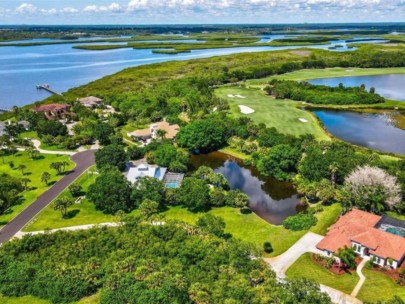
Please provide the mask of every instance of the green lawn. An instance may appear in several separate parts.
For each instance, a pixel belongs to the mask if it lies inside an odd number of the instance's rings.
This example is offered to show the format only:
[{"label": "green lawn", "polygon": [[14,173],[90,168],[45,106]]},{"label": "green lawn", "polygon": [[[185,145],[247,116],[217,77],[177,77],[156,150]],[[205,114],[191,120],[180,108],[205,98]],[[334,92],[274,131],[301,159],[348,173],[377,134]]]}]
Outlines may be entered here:
[{"label": "green lawn", "polygon": [[287,277],[295,279],[300,278],[306,278],[325,285],[336,289],[349,294],[352,292],[357,283],[359,279],[358,275],[356,273],[350,274],[336,275],[331,272],[323,267],[312,260],[310,253],[305,253],[288,269],[286,273]]},{"label": "green lawn", "polygon": [[[94,204],[85,199],[81,203],[75,204],[69,208],[70,217],[66,218],[62,218],[60,211],[54,210],[52,204],[46,208],[31,222],[24,228],[24,231],[35,231],[49,229],[53,229],[88,224],[96,224],[115,221],[115,217],[112,215],[108,215],[96,210]],[[95,181],[95,175],[90,175],[86,172],[79,177],[75,182],[81,185],[84,192],[87,191],[88,187]],[[69,190],[65,189],[60,195],[59,197],[64,197],[66,196],[71,197]],[[94,167],[90,167],[90,171],[94,169]]]},{"label": "green lawn", "polygon": [[339,68],[317,69],[305,69],[284,74],[278,76],[252,80],[248,80],[246,85],[255,86],[261,86],[266,85],[273,78],[288,80],[293,80],[298,81],[311,79],[328,78],[342,77],[349,76],[364,76],[373,75],[396,74],[405,74],[405,68],[401,67],[402,68]]},{"label": "green lawn", "polygon": [[[13,155],[4,157],[4,163],[0,159],[0,172],[4,172],[21,179],[23,176],[21,172],[18,168],[19,164],[23,164],[27,167],[24,171],[25,177],[30,179],[31,181],[28,185],[30,188],[22,193],[23,199],[22,203],[11,207],[9,212],[0,216],[0,226],[4,225],[7,223],[30,204],[48,188],[41,180],[41,176],[44,171],[46,171],[50,173],[52,177],[49,183],[51,184],[59,180],[63,176],[57,176],[55,170],[49,168],[52,162],[58,162],[67,161],[71,164],[65,169],[69,170],[74,167],[74,164],[70,161],[68,156],[62,155],[49,155],[41,154],[39,159],[31,160],[26,152],[19,152]],[[14,164],[13,170],[8,164],[11,160]]]},{"label": "green lawn", "polygon": [[[242,116],[249,117],[256,123],[264,123],[269,127],[276,127],[280,132],[297,136],[305,134],[313,134],[318,140],[328,140],[329,138],[312,114],[306,111],[296,108],[303,103],[289,100],[277,100],[267,95],[259,89],[249,88],[245,88],[234,86],[225,86],[216,90],[216,95],[226,100],[230,103],[231,113],[238,118]],[[240,112],[239,105],[244,105],[252,108],[255,112],[251,114],[243,114]],[[238,94],[247,97],[244,99],[235,97],[231,98],[227,96],[229,94],[235,95]],[[307,120],[307,122],[301,122],[299,118]]]},{"label": "green lawn", "polygon": [[335,203],[330,206],[326,207],[324,211],[315,215],[317,217],[318,221],[316,225],[310,229],[313,232],[318,234],[325,235],[329,227],[337,221],[341,211],[341,207],[339,203]]},{"label": "green lawn", "polygon": [[[17,297],[5,297],[0,295],[0,303],[5,304],[49,304],[52,302],[31,296]],[[84,298],[77,302],[75,303],[78,304],[94,304],[99,303],[100,297],[98,293],[97,294]]]},{"label": "green lawn", "polygon": [[405,302],[405,288],[398,285],[390,278],[381,273],[367,269],[363,269],[362,271],[366,278],[365,282],[357,296],[361,300],[367,302],[385,301],[392,298],[395,295],[400,297]]}]

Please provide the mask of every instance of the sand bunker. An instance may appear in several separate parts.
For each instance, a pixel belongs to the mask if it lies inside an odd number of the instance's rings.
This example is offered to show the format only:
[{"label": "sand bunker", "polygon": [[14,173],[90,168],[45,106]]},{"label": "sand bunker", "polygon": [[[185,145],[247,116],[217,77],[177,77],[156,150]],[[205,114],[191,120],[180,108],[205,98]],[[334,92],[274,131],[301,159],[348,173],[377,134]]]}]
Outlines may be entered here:
[{"label": "sand bunker", "polygon": [[299,118],[299,122],[300,121],[304,123],[307,123],[309,121],[303,118]]},{"label": "sand bunker", "polygon": [[240,110],[242,114],[251,114],[255,112],[253,109],[244,105],[239,105]]},{"label": "sand bunker", "polygon": [[228,94],[227,97],[232,98],[236,97],[235,96],[231,94]]},{"label": "sand bunker", "polygon": [[235,94],[235,97],[243,99],[247,98],[241,95],[237,94],[236,96]]}]

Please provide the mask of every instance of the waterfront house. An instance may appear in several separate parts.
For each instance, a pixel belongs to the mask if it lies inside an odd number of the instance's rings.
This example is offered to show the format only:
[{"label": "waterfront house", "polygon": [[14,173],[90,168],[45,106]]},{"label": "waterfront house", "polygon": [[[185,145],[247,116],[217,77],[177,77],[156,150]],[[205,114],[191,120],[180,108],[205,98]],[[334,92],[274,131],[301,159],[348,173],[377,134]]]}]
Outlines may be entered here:
[{"label": "waterfront house", "polygon": [[47,119],[59,119],[71,114],[70,111],[71,106],[68,104],[44,104],[33,108],[34,113],[35,112],[40,113],[44,113]]},{"label": "waterfront house", "polygon": [[175,124],[171,124],[165,121],[161,121],[150,125],[149,128],[133,131],[135,132],[128,133],[128,136],[131,137],[135,138],[137,140],[145,140],[158,137],[157,136],[157,131],[160,130],[164,130],[166,133],[164,138],[171,139],[175,138],[180,129],[179,125]]},{"label": "waterfront house", "polygon": [[103,103],[103,100],[97,97],[93,96],[88,96],[88,97],[77,99],[77,101],[81,103],[84,106],[90,108],[95,108]]},{"label": "waterfront house", "polygon": [[356,209],[354,209],[340,217],[335,224],[331,226],[327,234],[316,246],[320,250],[324,251],[326,255],[331,256],[338,251],[339,248],[352,247],[357,254],[362,257],[368,257],[372,260],[374,264],[391,268],[397,268],[401,265],[405,258],[405,221],[400,220],[385,216],[380,216]]}]

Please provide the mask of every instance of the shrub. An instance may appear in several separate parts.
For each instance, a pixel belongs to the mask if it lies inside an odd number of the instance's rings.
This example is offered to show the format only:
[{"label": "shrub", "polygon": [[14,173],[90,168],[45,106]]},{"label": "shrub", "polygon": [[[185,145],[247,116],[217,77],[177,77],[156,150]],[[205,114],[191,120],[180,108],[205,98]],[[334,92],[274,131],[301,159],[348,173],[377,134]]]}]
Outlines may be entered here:
[{"label": "shrub", "polygon": [[273,252],[273,248],[271,243],[267,241],[268,242],[264,242],[263,244],[263,248],[266,253],[271,253]]},{"label": "shrub", "polygon": [[297,215],[291,216],[287,218],[283,221],[283,226],[287,229],[289,229],[295,231],[306,230],[310,228],[312,226],[316,224],[317,220],[315,216],[314,216],[312,212],[310,212],[306,214],[304,213],[298,213]]}]

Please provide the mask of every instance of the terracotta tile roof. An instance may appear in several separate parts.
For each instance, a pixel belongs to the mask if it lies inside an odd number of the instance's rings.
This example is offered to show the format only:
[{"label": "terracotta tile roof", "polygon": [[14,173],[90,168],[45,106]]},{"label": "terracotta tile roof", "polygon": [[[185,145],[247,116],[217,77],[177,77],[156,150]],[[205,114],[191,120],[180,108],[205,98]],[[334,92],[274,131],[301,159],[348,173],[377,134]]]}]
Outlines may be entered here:
[{"label": "terracotta tile roof", "polygon": [[180,129],[179,125],[175,124],[172,125],[165,121],[161,121],[150,125],[149,128],[133,131],[135,132],[129,133],[128,134],[129,136],[142,137],[146,137],[151,136],[151,129],[158,130],[164,130],[167,132],[164,138],[171,139],[175,138]]},{"label": "terracotta tile roof", "polygon": [[55,111],[68,110],[70,109],[70,105],[68,104],[43,104],[45,105],[41,105],[34,108],[33,110],[37,112],[46,112]]},{"label": "terracotta tile roof", "polygon": [[405,238],[375,228],[376,224],[380,221],[381,216],[362,211],[357,209],[354,209],[341,217],[335,224],[331,226],[329,231],[323,239],[317,244],[317,248],[323,250],[327,250],[331,252],[336,252],[339,248],[343,248],[344,246],[351,247],[352,241],[359,243],[370,249],[370,253],[385,259],[389,257],[398,261],[405,255]]}]

